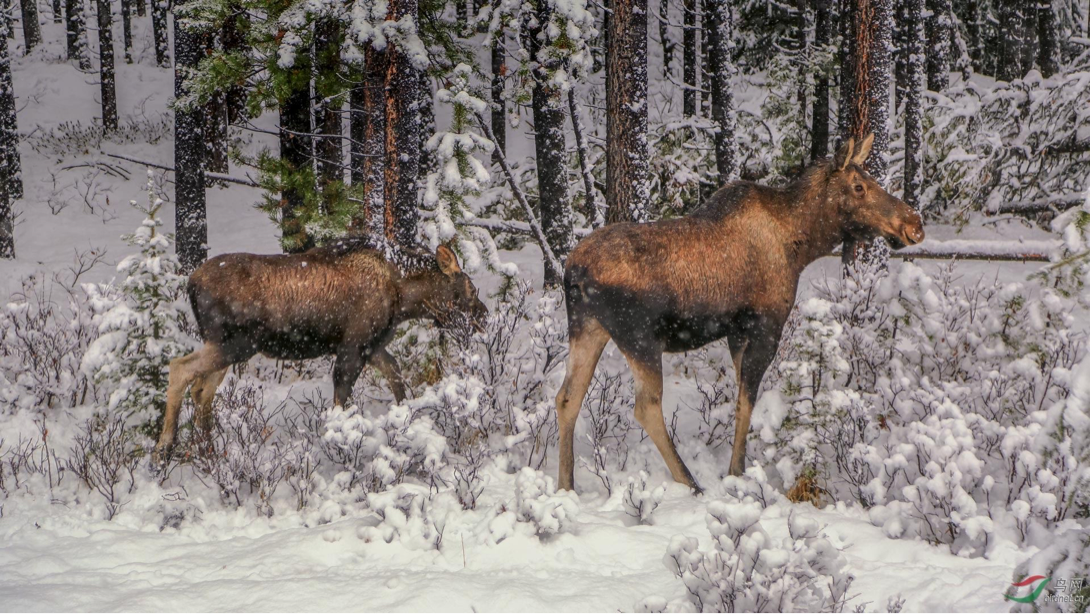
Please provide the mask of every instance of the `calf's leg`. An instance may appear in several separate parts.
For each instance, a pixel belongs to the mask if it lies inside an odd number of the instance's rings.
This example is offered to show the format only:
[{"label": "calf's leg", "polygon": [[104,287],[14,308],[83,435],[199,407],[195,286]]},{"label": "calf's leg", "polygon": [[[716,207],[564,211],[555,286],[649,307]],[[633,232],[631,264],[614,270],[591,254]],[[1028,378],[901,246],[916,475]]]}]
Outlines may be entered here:
[{"label": "calf's leg", "polygon": [[349,400],[355,383],[365,365],[366,360],[361,349],[354,347],[344,347],[337,352],[333,372],[334,394],[334,405],[343,407]]},{"label": "calf's leg", "polygon": [[370,363],[374,366],[381,372],[388,385],[389,385],[397,403],[402,403],[406,397],[407,387],[403,379],[398,365],[396,361],[383,346],[372,352]]},{"label": "calf's leg", "polygon": [[703,492],[678,454],[666,428],[662,410],[663,379],[661,352],[654,357],[625,354],[635,379],[636,396],[635,407],[635,417],[656,446],[676,482],[688,485],[698,493]]},{"label": "calf's leg", "polygon": [[744,474],[746,463],[746,441],[748,436],[753,408],[756,402],[764,374],[775,357],[783,323],[763,322],[758,326],[753,328],[736,344],[732,342],[732,356],[738,377],[738,397],[736,409],[736,429],[729,470],[731,475],[740,476]]},{"label": "calf's leg", "polygon": [[228,369],[226,367],[198,378],[193,384],[191,391],[196,407],[195,423],[206,435],[211,433],[214,425],[213,414],[213,403],[216,391],[223,380]]},{"label": "calf's leg", "polygon": [[229,364],[219,346],[206,342],[200,349],[188,355],[171,361],[169,369],[167,398],[162,431],[154,453],[154,460],[160,463],[166,460],[174,444],[177,428],[177,422],[180,409],[185,392],[194,381],[206,375],[226,368]]},{"label": "calf's leg", "polygon": [[594,371],[602,352],[611,337],[595,319],[582,322],[580,326],[570,327],[572,333],[569,338],[569,353],[565,378],[556,398],[557,417],[559,428],[559,457],[558,489],[574,491],[574,431],[583,400],[593,377]]}]

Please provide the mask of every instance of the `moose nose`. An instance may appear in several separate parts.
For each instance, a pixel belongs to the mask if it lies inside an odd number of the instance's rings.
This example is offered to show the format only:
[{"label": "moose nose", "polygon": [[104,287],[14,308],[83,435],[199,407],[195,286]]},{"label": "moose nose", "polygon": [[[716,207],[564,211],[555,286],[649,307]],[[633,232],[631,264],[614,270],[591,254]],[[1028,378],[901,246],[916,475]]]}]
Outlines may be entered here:
[{"label": "moose nose", "polygon": [[925,234],[923,228],[922,221],[914,220],[911,222],[903,224],[900,233],[906,245],[914,245],[923,241]]}]

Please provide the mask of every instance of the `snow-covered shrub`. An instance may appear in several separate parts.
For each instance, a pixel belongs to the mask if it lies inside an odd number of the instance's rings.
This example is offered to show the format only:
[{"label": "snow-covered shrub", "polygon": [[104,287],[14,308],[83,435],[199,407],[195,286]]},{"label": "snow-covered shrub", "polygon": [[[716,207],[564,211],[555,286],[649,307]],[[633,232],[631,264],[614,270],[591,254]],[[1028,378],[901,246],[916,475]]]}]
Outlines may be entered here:
[{"label": "snow-covered shrub", "polygon": [[138,435],[127,427],[125,416],[112,416],[107,414],[95,416],[85,422],[80,433],[76,436],[67,462],[69,470],[79,477],[88,487],[96,491],[105,499],[107,520],[111,520],[125,503],[124,496],[132,492],[136,482],[135,474],[140,461],[138,454],[140,446],[136,440]]},{"label": "snow-covered shrub", "polygon": [[649,475],[641,470],[638,475],[629,477],[622,500],[626,514],[635,518],[642,524],[646,524],[655,510],[662,502],[665,495],[666,485],[662,484],[654,488],[648,485]]},{"label": "snow-covered shrub", "polygon": [[573,495],[569,493],[557,494],[553,480],[542,473],[529,467],[523,467],[516,478],[515,484],[516,488],[515,509],[518,521],[533,525],[538,536],[549,536],[569,530],[574,517],[578,514],[579,509]]},{"label": "snow-covered shrub", "polygon": [[1034,544],[1063,519],[1084,513],[1086,463],[1078,453],[1090,427],[1059,405],[1073,393],[1079,378],[1072,370],[1086,346],[1070,315],[1071,302],[1052,290],[1017,284],[956,284],[955,267],[947,267],[934,279],[907,261],[893,274],[877,268],[863,270],[821,290],[825,296],[800,305],[797,323],[781,349],[779,388],[761,399],[767,414],[760,432],[764,458],[776,467],[787,488],[800,477],[815,480],[837,499],[854,499],[870,508],[871,519],[892,537],[917,536],[949,545],[962,554],[982,554],[998,529],[1013,532],[1016,537]]},{"label": "snow-covered shrub", "polygon": [[50,444],[49,430],[44,420],[37,422],[38,432],[35,436],[29,437],[24,436],[12,443],[0,438],[0,493],[8,494],[21,490],[30,491],[36,481],[40,482],[45,490],[51,491],[62,483],[69,467],[67,460],[58,456],[56,448]]},{"label": "snow-covered shrub", "polygon": [[401,484],[384,492],[368,493],[367,498],[368,507],[381,519],[377,526],[366,526],[360,529],[358,536],[366,542],[381,540],[389,544],[396,539],[409,548],[441,550],[448,515],[461,508],[449,493],[430,494],[427,488],[405,484]]},{"label": "snow-covered shrub", "polygon": [[1036,576],[1047,578],[1042,591],[1031,603],[1012,602],[1011,612],[1065,612],[1080,613],[1090,611],[1090,533],[1085,528],[1074,529],[1058,534],[1053,542],[1018,565],[1013,573],[1012,582],[1018,582]]},{"label": "snow-covered shrub", "polygon": [[821,536],[816,521],[792,515],[788,521],[790,536],[777,544],[760,526],[762,506],[752,501],[714,501],[708,504],[707,523],[714,544],[710,551],[701,551],[695,538],[676,535],[671,541],[663,564],[684,583],[690,603],[702,612],[841,611],[853,578],[845,571],[846,559],[832,544]]},{"label": "snow-covered shrub", "polygon": [[[0,311],[0,410],[6,407],[32,409],[59,407],[73,407],[85,401],[93,385],[80,369],[80,360],[96,334],[91,311],[81,292],[74,291],[72,286],[86,266],[93,266],[100,259],[99,255],[80,254],[71,279],[47,278],[33,274],[22,281],[22,288]],[[67,301],[67,310],[61,307]]]},{"label": "snow-covered shrub", "polygon": [[380,491],[399,484],[409,477],[416,477],[428,483],[446,463],[447,440],[437,431],[429,417],[407,405],[394,405],[385,415],[375,416],[354,406],[346,408],[336,406],[327,410],[324,417],[324,433],[321,444],[327,456],[342,473],[340,479],[348,490],[359,484],[369,491]]},{"label": "snow-covered shrub", "polygon": [[625,373],[621,375],[596,374],[584,402],[583,407],[587,428],[587,438],[592,450],[591,460],[580,458],[579,463],[597,476],[610,495],[613,491],[613,472],[625,469],[629,458],[628,433],[640,428],[634,421],[628,392],[631,388],[631,374]]},{"label": "snow-covered shrub", "polygon": [[191,346],[182,329],[185,311],[177,305],[186,283],[168,237],[157,230],[163,223],[157,216],[163,202],[156,194],[152,175],[149,170],[148,191],[150,206],[141,208],[134,200],[131,204],[146,214],[145,222],[126,240],[141,251],[124,258],[116,268],[122,279],[119,284],[88,284],[84,286],[96,315],[94,321],[100,334],[83,357],[81,368],[84,373],[109,390],[107,411],[119,409],[125,413],[131,426],[141,426],[148,435],[157,435],[165,408],[169,361],[190,352]]}]

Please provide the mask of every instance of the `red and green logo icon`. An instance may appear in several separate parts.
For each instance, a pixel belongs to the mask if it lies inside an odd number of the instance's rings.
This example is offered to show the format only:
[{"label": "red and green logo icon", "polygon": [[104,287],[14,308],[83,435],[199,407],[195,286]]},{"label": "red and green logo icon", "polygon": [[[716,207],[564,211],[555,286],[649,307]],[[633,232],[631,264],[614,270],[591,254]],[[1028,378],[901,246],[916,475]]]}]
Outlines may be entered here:
[{"label": "red and green logo icon", "polygon": [[[1022,603],[1032,603],[1038,598],[1048,584],[1050,578],[1039,575],[1035,575],[1027,578],[1017,583],[1013,583],[1005,596],[1006,600]],[[1023,596],[1013,596],[1027,588],[1031,591]]]}]

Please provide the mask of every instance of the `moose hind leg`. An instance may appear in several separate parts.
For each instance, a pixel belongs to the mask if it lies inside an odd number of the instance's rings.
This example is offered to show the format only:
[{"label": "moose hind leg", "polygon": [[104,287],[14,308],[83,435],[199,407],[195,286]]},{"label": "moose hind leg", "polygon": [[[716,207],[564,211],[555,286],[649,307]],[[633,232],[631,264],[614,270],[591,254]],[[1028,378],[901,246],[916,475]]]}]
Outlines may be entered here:
[{"label": "moose hind leg", "polygon": [[366,362],[362,352],[359,348],[343,348],[337,352],[333,372],[334,394],[334,406],[344,406],[350,398],[354,386]]},{"label": "moose hind leg", "polygon": [[662,410],[663,379],[661,353],[655,358],[638,357],[626,354],[629,364],[634,376],[636,390],[635,417],[656,446],[676,482],[688,485],[699,494],[702,490],[680,457],[666,427]]},{"label": "moose hind leg", "polygon": [[558,489],[574,491],[574,430],[583,401],[592,380],[595,369],[602,352],[610,337],[596,320],[583,323],[569,339],[570,346],[565,378],[556,398],[557,417],[559,428],[559,456]]},{"label": "moose hind leg", "polygon": [[222,352],[218,346],[207,343],[198,350],[188,355],[171,361],[169,369],[167,398],[162,430],[155,452],[156,462],[163,462],[169,454],[173,446],[177,430],[180,409],[185,392],[194,381],[214,371],[225,368],[227,365]]},{"label": "moose hind leg", "polygon": [[213,414],[213,403],[216,392],[225,377],[228,367],[219,370],[205,375],[197,380],[192,387],[192,394],[196,407],[195,423],[206,434],[210,434],[214,425]]},{"label": "moose hind leg", "polygon": [[375,350],[371,356],[371,364],[377,368],[383,376],[391,390],[397,403],[403,402],[407,395],[407,388],[397,363],[393,356],[383,347]]}]

